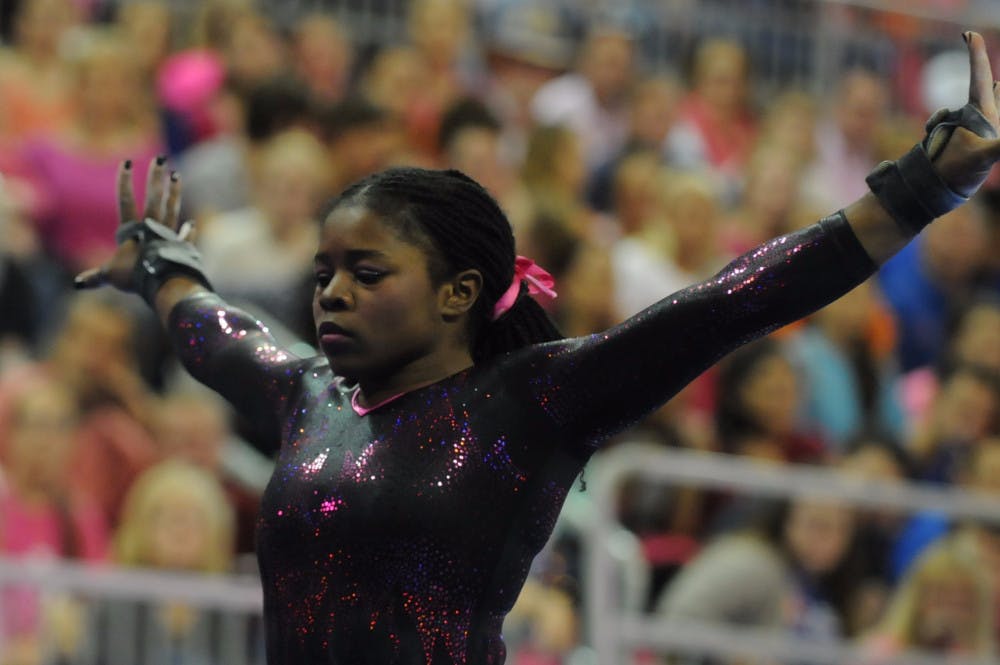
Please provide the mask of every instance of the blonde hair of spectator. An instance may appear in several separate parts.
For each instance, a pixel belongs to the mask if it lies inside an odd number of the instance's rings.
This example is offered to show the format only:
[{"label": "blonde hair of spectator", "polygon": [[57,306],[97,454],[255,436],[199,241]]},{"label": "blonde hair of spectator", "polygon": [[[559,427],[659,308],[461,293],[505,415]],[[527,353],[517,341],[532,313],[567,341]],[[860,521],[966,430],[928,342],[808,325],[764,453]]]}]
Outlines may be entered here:
[{"label": "blonde hair of spectator", "polygon": [[103,128],[109,126],[120,132],[140,126],[147,131],[153,129],[151,81],[145,78],[125,33],[118,27],[89,27],[76,31],[68,44],[67,58],[76,87],[78,119],[84,130],[98,125]]},{"label": "blonde hair of spectator", "polygon": [[206,0],[197,4],[198,10],[193,21],[193,25],[189,39],[191,46],[218,50],[222,50],[228,45],[233,27],[240,16],[254,11],[254,0]]},{"label": "blonde hair of spectator", "polygon": [[992,657],[996,655],[994,586],[983,568],[983,563],[975,554],[952,539],[946,539],[928,548],[913,565],[896,590],[884,617],[875,631],[876,635],[890,639],[900,648],[918,648],[932,645],[922,645],[918,633],[921,606],[926,603],[926,594],[931,585],[953,583],[963,584],[973,593],[975,624],[971,635],[972,643],[964,646],[971,648],[972,655]]},{"label": "blonde hair of spectator", "polygon": [[222,573],[230,570],[234,559],[235,525],[234,511],[218,480],[208,471],[186,462],[171,460],[161,463],[144,472],[131,487],[125,501],[119,526],[114,537],[114,549],[117,562],[122,565],[140,567],[153,565],[154,561],[150,547],[157,516],[169,502],[180,499],[187,504],[195,503],[198,507],[196,513],[205,522],[207,538],[198,570],[208,573]]}]

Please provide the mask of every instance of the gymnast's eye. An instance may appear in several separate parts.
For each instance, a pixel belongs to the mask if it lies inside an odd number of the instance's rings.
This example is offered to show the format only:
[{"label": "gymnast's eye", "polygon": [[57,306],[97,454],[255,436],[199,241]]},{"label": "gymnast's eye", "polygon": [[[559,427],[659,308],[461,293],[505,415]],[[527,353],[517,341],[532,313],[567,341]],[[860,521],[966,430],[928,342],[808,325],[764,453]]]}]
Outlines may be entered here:
[{"label": "gymnast's eye", "polygon": [[386,273],[381,271],[369,268],[357,268],[354,274],[357,281],[364,285],[373,285],[379,282],[385,277]]},{"label": "gymnast's eye", "polygon": [[318,288],[325,288],[329,283],[332,278],[331,272],[324,271],[317,271],[315,274],[315,280]]}]

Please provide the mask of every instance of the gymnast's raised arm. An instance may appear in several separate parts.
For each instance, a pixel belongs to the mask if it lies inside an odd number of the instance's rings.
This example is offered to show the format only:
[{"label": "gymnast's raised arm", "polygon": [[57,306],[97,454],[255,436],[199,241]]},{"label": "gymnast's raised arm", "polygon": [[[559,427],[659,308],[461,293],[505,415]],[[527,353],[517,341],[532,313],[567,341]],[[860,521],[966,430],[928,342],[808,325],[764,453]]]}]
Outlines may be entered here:
[{"label": "gymnast's raised arm", "polygon": [[714,277],[672,295],[608,331],[588,337],[548,343],[542,352],[528,350],[521,356],[533,401],[547,411],[561,437],[592,449],[608,435],[625,428],[665,402],[710,365],[739,346],[809,314],[845,294],[873,274],[878,266],[898,251],[929,222],[961,204],[979,188],[1000,155],[998,95],[982,36],[965,32],[971,63],[969,103],[959,111],[937,111],[927,123],[927,136],[911,152],[895,162],[884,162],[867,178],[871,191],[845,208],[803,230],[769,241],[732,262]]},{"label": "gymnast's raised arm", "polygon": [[297,385],[296,378],[307,363],[280,347],[262,324],[241,310],[229,307],[212,290],[203,270],[198,252],[188,240],[191,226],[179,222],[181,182],[176,173],[167,174],[164,158],[159,158],[149,165],[146,199],[141,217],[135,204],[131,163],[127,161],[120,166],[117,181],[120,225],[116,234],[119,248],[105,265],[81,273],[75,280],[76,288],[92,288],[106,284],[141,295],[154,310],[170,336],[179,359],[195,378],[221,394],[252,422],[277,441],[285,408]]}]

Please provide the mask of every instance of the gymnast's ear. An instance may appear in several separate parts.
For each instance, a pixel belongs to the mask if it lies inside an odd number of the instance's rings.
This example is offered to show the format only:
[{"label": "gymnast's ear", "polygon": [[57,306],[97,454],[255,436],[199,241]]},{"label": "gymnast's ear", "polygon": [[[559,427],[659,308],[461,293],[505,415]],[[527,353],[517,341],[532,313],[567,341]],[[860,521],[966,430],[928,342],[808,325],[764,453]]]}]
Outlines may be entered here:
[{"label": "gymnast's ear", "polygon": [[467,313],[475,304],[481,294],[483,282],[482,274],[477,269],[467,269],[456,274],[441,286],[439,292],[440,309],[442,316],[452,319]]}]

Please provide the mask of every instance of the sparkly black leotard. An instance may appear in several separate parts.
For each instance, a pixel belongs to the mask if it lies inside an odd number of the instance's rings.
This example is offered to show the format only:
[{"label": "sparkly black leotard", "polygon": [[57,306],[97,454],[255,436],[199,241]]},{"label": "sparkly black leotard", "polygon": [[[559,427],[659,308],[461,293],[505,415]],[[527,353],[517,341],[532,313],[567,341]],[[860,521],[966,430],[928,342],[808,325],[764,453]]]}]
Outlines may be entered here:
[{"label": "sparkly black leotard", "polygon": [[835,299],[871,275],[876,267],[840,215],[769,243],[734,261],[714,278],[673,295],[605,333],[528,347],[406,394],[362,416],[351,407],[351,394],[333,375],[326,358],[299,359],[278,348],[262,325],[209,293],[188,298],[174,307],[169,327],[182,360],[193,375],[228,398],[243,413],[281,436],[276,468],[264,496],[258,530],[258,555],[264,591],[267,652],[269,665],[500,664],[506,659],[500,625],[522,587],[533,557],[546,542],[565,497],[590,455],[608,437],[636,422],[729,351]]}]

